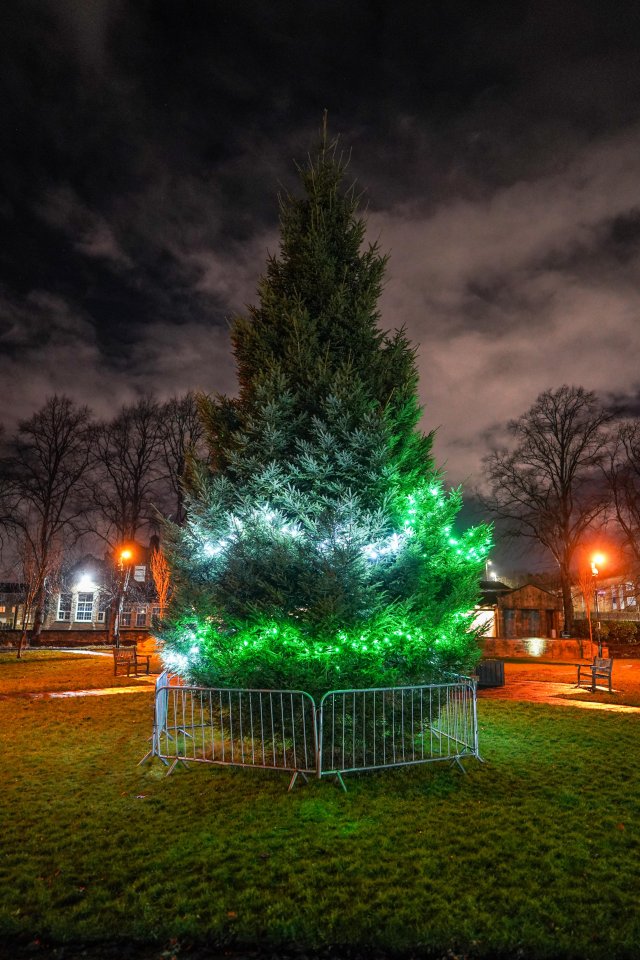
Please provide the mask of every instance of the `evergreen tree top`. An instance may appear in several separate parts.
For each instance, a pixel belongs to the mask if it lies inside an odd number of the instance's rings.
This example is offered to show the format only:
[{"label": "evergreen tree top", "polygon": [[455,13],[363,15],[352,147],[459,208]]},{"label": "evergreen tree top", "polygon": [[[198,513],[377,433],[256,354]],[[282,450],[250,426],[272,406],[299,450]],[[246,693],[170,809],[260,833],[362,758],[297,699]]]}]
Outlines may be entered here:
[{"label": "evergreen tree top", "polygon": [[358,202],[353,186],[342,189],[346,167],[337,156],[337,143],[328,144],[324,138],[316,156],[299,170],[304,193],[300,198],[289,196],[280,199],[281,238],[279,256],[269,257],[266,274],[259,283],[259,305],[250,309],[249,317],[236,319],[232,333],[242,399],[247,399],[266,370],[282,371],[296,388],[315,384],[314,392],[327,385],[336,372],[350,364],[359,375],[371,368],[384,336],[378,329],[377,301],[380,294],[386,261],[374,244],[361,251],[367,224],[358,215]]},{"label": "evergreen tree top", "polygon": [[325,124],[317,151],[299,171],[302,195],[280,197],[281,236],[278,255],[269,256],[266,271],[258,286],[258,303],[233,322],[231,334],[240,388],[239,398],[205,408],[213,462],[224,470],[230,450],[244,445],[268,405],[286,405],[297,438],[307,439],[314,418],[325,419],[327,404],[339,400],[347,413],[353,396],[361,418],[363,404],[378,418],[385,418],[400,447],[409,447],[427,469],[431,437],[423,437],[415,431],[421,412],[418,401],[415,353],[402,329],[389,336],[379,328],[378,300],[381,292],[387,260],[376,243],[366,244],[366,222],[359,214],[359,199],[353,183],[345,184],[346,164],[338,152],[338,142],[329,140]]}]

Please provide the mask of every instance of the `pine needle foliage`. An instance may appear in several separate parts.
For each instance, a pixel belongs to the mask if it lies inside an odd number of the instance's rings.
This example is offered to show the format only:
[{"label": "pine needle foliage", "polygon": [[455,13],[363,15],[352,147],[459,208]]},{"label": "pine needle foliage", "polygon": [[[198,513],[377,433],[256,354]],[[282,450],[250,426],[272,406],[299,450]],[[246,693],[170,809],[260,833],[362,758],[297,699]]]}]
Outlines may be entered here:
[{"label": "pine needle foliage", "polygon": [[317,154],[300,169],[301,197],[286,196],[280,200],[281,241],[278,255],[270,257],[258,291],[258,303],[232,322],[232,340],[240,387],[238,397],[200,398],[209,449],[207,464],[190,464],[186,525],[168,531],[174,597],[163,631],[165,663],[194,681],[214,685],[301,688],[315,694],[334,687],[372,686],[423,681],[472,664],[478,646],[470,622],[483,562],[490,545],[490,530],[482,525],[457,536],[453,527],[462,502],[459,489],[447,494],[431,459],[432,436],[421,434],[415,352],[402,329],[391,334],[381,331],[378,306],[387,261],[376,244],[365,243],[366,222],[358,213],[359,199],[353,187],[344,187],[345,164],[324,130]]}]

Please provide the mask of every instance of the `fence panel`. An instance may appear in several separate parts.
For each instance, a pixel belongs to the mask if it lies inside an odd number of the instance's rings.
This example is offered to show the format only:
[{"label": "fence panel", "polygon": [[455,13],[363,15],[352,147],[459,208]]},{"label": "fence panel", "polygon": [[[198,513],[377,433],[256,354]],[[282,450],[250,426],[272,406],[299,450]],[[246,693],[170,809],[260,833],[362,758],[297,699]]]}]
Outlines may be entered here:
[{"label": "fence panel", "polygon": [[344,773],[444,760],[459,761],[466,756],[475,756],[479,760],[475,681],[465,678],[453,683],[430,685],[331,691],[322,698],[319,710],[319,775],[340,775]]},{"label": "fence panel", "polygon": [[303,691],[212,688],[167,683],[156,686],[156,703],[154,729],[153,755],[174,766],[179,762],[198,762],[285,770],[294,773],[315,773],[317,749],[314,700]]}]

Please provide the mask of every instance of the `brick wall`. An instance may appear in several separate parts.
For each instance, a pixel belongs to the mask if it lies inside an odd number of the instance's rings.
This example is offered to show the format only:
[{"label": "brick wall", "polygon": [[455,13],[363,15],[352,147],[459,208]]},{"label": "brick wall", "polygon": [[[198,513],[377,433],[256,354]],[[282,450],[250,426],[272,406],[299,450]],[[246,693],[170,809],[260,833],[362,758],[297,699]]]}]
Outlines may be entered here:
[{"label": "brick wall", "polygon": [[[42,631],[36,643],[28,633],[28,643],[31,648],[65,647],[69,648],[108,645],[108,632],[104,630],[48,630]],[[121,632],[121,643],[125,644],[142,643],[150,638],[147,631],[126,630]],[[21,631],[3,630],[0,633],[0,647],[18,648]]]}]

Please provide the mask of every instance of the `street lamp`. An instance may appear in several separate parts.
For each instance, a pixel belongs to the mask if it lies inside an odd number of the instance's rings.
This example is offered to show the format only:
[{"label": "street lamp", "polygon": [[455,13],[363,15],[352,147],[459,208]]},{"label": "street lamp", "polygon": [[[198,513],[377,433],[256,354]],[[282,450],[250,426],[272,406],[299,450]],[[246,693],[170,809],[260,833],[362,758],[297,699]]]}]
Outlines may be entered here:
[{"label": "street lamp", "polygon": [[598,648],[598,657],[602,657],[601,625],[599,620],[598,597],[598,593],[597,580],[600,568],[605,564],[605,556],[599,552],[593,555],[591,562],[591,569],[594,580],[594,609],[596,621],[596,640]]},{"label": "street lamp", "polygon": [[485,580],[489,580],[489,569],[493,564],[491,560],[487,559],[485,562]]},{"label": "street lamp", "polygon": [[114,645],[119,648],[120,642],[120,627],[125,597],[130,577],[131,569],[131,561],[133,557],[133,552],[129,547],[124,547],[119,551],[118,574],[118,591],[116,609],[114,620]]}]

